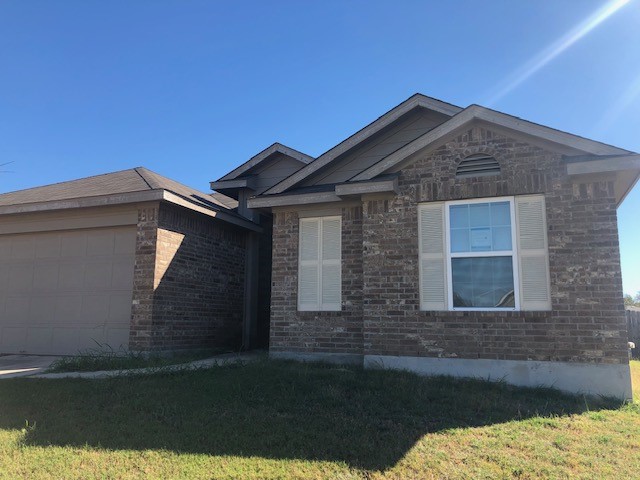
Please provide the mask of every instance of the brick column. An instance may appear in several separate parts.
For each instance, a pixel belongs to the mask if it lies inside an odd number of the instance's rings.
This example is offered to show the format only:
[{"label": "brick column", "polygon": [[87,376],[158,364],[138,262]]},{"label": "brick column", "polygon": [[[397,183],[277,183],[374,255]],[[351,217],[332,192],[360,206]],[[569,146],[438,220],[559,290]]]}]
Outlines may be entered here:
[{"label": "brick column", "polygon": [[131,350],[149,350],[153,347],[152,336],[153,305],[158,223],[159,203],[142,205],[138,209],[138,216],[132,304],[130,337],[129,338],[129,346]]}]

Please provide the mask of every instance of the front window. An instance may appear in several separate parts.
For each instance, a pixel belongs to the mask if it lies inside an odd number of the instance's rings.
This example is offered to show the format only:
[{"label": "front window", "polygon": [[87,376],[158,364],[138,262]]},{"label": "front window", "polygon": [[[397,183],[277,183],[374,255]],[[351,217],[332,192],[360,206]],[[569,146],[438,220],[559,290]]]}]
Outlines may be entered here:
[{"label": "front window", "polygon": [[448,202],[446,206],[447,229],[446,244],[448,257],[449,279],[449,308],[464,310],[501,309],[518,309],[517,284],[515,262],[515,239],[513,199],[509,198],[492,200]]}]

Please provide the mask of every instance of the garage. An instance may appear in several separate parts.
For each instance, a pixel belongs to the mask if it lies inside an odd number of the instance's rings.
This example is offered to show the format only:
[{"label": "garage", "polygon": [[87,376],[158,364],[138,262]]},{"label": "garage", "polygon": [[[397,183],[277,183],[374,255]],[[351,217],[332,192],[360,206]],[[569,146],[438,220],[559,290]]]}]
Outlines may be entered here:
[{"label": "garage", "polygon": [[141,167],[13,192],[0,193],[0,354],[75,355],[84,351],[117,351],[158,352],[195,349],[237,349],[241,343],[245,300],[245,274],[247,234],[263,232],[262,227],[238,214],[230,198],[223,202],[215,196],[193,189]]},{"label": "garage", "polygon": [[76,354],[80,351],[99,348],[127,348],[130,328],[136,237],[136,226],[119,226],[8,234],[0,235],[0,353]]}]

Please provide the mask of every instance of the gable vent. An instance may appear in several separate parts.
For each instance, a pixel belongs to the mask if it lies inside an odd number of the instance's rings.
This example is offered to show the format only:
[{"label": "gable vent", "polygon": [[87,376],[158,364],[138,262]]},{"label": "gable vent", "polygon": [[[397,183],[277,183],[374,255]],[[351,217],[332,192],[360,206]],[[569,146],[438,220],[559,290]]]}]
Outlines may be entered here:
[{"label": "gable vent", "polygon": [[469,156],[462,160],[458,166],[456,173],[457,178],[465,177],[499,175],[500,173],[500,165],[494,157],[483,154],[475,154]]}]

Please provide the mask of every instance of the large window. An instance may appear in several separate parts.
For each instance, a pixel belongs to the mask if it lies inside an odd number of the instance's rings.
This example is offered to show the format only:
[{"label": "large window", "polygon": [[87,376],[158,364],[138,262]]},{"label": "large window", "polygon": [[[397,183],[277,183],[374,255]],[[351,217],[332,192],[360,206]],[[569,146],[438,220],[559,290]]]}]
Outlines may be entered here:
[{"label": "large window", "polygon": [[545,206],[544,195],[528,195],[443,202],[432,202],[419,205],[420,285],[421,310],[551,310]]},{"label": "large window", "polygon": [[455,309],[514,309],[518,307],[518,292],[516,280],[515,237],[512,199],[502,199],[497,201],[477,201],[451,202],[446,205],[448,239],[447,246],[450,285],[448,290],[450,295],[449,304]]},{"label": "large window", "polygon": [[329,216],[329,217],[300,218],[299,231],[299,264],[298,287],[298,311],[341,311],[341,216]]}]

